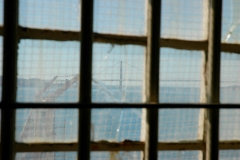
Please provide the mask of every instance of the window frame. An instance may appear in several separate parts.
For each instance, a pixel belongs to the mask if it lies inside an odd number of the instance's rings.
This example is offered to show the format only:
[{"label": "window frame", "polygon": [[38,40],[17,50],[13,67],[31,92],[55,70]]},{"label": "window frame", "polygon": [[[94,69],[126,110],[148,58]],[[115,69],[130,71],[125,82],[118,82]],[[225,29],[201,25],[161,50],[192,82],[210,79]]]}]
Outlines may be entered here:
[{"label": "window frame", "polygon": [[[205,0],[210,5],[209,20],[209,35],[208,40],[196,41],[166,38],[160,38],[152,33],[160,33],[160,15],[161,9],[160,5],[161,1],[155,0],[149,0],[148,7],[149,10],[147,36],[135,36],[93,33],[92,27],[93,25],[93,0],[82,0],[82,27],[81,32],[54,30],[39,29],[22,27],[18,25],[18,0],[4,0],[4,28],[0,25],[0,35],[3,35],[3,77],[1,111],[2,116],[1,125],[2,130],[1,137],[1,159],[8,160],[13,160],[16,152],[33,152],[56,151],[78,151],[78,159],[90,159],[90,151],[143,151],[145,155],[144,159],[157,159],[157,151],[176,150],[196,150],[203,151],[203,159],[218,159],[218,153],[220,149],[240,149],[240,141],[219,141],[219,106],[215,106],[219,104],[220,63],[220,51],[240,53],[240,44],[235,44],[221,43],[221,22],[222,8],[222,0]],[[165,47],[190,50],[199,50],[204,51],[206,58],[205,64],[208,75],[203,74],[202,82],[208,82],[212,86],[203,85],[200,89],[204,89],[201,95],[203,97],[200,104],[165,104],[158,103],[158,80],[159,72],[155,70],[155,75],[145,76],[146,87],[150,84],[155,84],[151,87],[147,87],[145,93],[146,103],[138,104],[107,104],[91,103],[91,75],[92,69],[91,65],[92,61],[92,42],[119,44],[134,44],[146,46],[148,53],[146,58],[150,61],[145,63],[152,66],[148,66],[145,72],[151,71],[155,66],[159,66],[159,62],[154,60],[159,59],[159,47]],[[80,103],[56,104],[26,103],[16,103],[17,45],[20,39],[42,39],[64,41],[69,41],[74,40],[86,44],[81,46],[81,50],[88,54],[81,54],[81,64],[80,68],[87,68],[88,75],[80,77],[81,86],[85,87],[79,87],[80,95]],[[35,143],[31,144],[15,142],[15,110],[18,108],[70,108],[79,108],[79,143]],[[114,105],[117,108],[146,108],[146,117],[151,117],[145,122],[150,127],[146,127],[146,135],[155,135],[143,142],[128,141],[122,142],[110,142],[106,143],[100,142],[90,142],[90,130],[91,108],[110,108]],[[158,109],[165,108],[184,108],[189,107],[201,108],[201,113],[203,128],[199,130],[200,134],[199,140],[184,142],[158,142],[156,125],[158,122]],[[229,105],[233,108],[238,108],[238,105],[229,104],[221,104],[221,108],[225,108]],[[87,71],[80,70],[80,74]],[[209,71],[214,69],[214,73]],[[91,106],[86,109],[86,105]],[[217,135],[215,138],[211,135]],[[153,25],[157,22],[158,25]]]}]

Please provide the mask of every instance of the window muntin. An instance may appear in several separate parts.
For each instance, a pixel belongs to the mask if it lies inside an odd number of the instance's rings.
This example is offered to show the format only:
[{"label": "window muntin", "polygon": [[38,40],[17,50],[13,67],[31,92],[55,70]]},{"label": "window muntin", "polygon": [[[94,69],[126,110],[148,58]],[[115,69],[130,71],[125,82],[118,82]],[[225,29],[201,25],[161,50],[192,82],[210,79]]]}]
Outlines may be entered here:
[{"label": "window muntin", "polygon": [[3,57],[3,38],[4,37],[0,36],[0,76],[1,74],[0,83],[0,102],[2,99],[2,71],[3,59],[2,61]]}]

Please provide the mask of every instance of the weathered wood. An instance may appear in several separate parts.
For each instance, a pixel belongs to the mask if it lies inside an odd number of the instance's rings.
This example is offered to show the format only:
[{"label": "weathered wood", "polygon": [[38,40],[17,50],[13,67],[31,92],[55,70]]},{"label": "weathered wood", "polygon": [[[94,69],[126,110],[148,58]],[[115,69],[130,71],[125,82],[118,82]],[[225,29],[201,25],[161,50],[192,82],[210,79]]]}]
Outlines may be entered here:
[{"label": "weathered wood", "polygon": [[[16,143],[15,146],[17,152],[31,152],[62,151],[77,151],[78,149],[78,143],[40,143],[42,144],[34,143]],[[97,141],[95,142],[91,142],[91,151],[140,151],[144,151],[145,142],[131,141],[115,142],[101,141]],[[190,141],[168,142],[158,142],[158,151],[183,150],[194,150],[205,151],[206,147],[204,141],[201,141],[197,140],[195,141]],[[234,140],[230,141],[220,141],[219,144],[219,149],[224,150],[229,150],[240,149],[240,141]]]},{"label": "weathered wood", "polygon": [[[203,89],[201,95],[201,102],[209,104],[219,104],[219,100],[220,78],[220,67],[221,45],[221,26],[222,4],[222,0],[209,0],[209,4],[210,8],[209,13],[209,32],[208,49],[205,53],[203,60],[204,60],[203,68],[203,80],[202,87]],[[204,140],[206,141],[206,149],[204,157],[207,160],[218,160],[219,156],[219,108],[214,109],[206,109],[206,115],[205,136]]]},{"label": "weathered wood", "polygon": [[219,99],[220,79],[220,67],[221,47],[221,18],[222,0],[210,0],[210,14],[209,33],[209,37],[208,50],[206,53],[205,59],[205,63],[204,67],[205,67],[204,71],[204,75],[205,81],[204,79],[205,85],[204,83],[206,90],[204,94],[205,94],[203,101],[206,103],[214,104],[213,103],[217,104],[219,103]]},{"label": "weathered wood", "polygon": [[[201,92],[201,97],[200,99],[201,103],[212,104],[219,104],[220,77],[220,67],[221,45],[221,24],[222,4],[222,0],[209,0],[209,28],[208,49],[203,55],[203,62]],[[204,140],[206,144],[206,149],[203,153],[203,159],[210,160],[218,160],[219,156],[219,108],[212,109],[208,108],[206,110],[205,119]]]},{"label": "weathered wood", "polygon": [[203,140],[204,138],[204,131],[205,117],[205,109],[204,108],[200,108],[199,112],[198,125],[198,134],[197,139],[199,140]]},{"label": "weathered wood", "polygon": [[[144,81],[145,79],[144,90],[144,94],[143,98],[144,102],[151,103],[158,103],[159,93],[159,52],[160,22],[160,9],[161,1],[159,0],[148,0],[147,21],[147,47],[145,55],[145,74]],[[158,139],[158,109],[153,109],[149,108],[147,109],[146,110],[145,140],[144,159],[147,160],[157,160],[158,158],[157,147],[159,146],[157,145]]]},{"label": "weathered wood", "polygon": [[[103,141],[91,142],[91,151],[144,151],[145,142],[131,141],[125,140],[127,141],[119,142],[113,142]],[[77,151],[77,148],[78,144],[76,143],[51,143],[47,144],[47,143],[38,144],[32,143],[33,144],[20,143],[16,143],[16,151],[19,152],[34,152],[61,151]],[[187,142],[158,142],[158,146],[157,149],[160,150],[204,150],[205,148],[203,141],[192,141]]]},{"label": "weathered wood", "polygon": [[[31,28],[23,27],[19,27],[19,38],[24,39],[46,40],[65,41],[79,41],[79,37],[82,33],[79,31],[69,31],[57,30],[43,29]],[[147,36],[125,35],[114,34],[98,33],[93,33],[93,41],[99,43],[110,43],[122,45],[128,44],[146,46],[147,44]],[[182,39],[164,38],[160,38],[160,47],[165,47],[178,49],[191,50],[198,50],[207,51],[208,49],[208,41],[206,40],[188,40]],[[223,52],[236,53],[240,53],[240,44],[238,43],[230,43],[222,42],[221,45],[221,51]],[[0,35],[3,35],[3,26],[0,26]]]}]

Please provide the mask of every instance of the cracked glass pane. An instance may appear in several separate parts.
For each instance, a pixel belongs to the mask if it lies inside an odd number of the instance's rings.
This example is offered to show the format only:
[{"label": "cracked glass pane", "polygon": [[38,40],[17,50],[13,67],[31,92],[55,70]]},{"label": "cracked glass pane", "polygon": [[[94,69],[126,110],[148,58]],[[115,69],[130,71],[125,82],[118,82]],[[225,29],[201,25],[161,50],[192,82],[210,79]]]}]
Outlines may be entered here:
[{"label": "cracked glass pane", "polygon": [[240,41],[240,9],[239,11],[240,5],[240,1],[238,0],[223,0],[222,15],[222,42],[231,43],[239,43]]},{"label": "cracked glass pane", "polygon": [[15,137],[16,141],[21,142],[57,142],[76,142],[77,140],[78,126],[78,110],[76,109],[17,109],[16,114],[16,124]]}]

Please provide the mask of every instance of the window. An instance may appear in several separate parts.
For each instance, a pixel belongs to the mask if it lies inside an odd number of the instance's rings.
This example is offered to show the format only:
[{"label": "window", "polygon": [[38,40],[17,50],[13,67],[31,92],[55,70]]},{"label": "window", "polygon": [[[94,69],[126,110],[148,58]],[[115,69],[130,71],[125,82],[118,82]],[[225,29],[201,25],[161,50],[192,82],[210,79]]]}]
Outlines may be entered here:
[{"label": "window", "polygon": [[[0,0],[0,21],[0,46],[2,54],[0,73],[2,78],[1,93],[1,159],[7,160],[56,159],[159,159],[219,159],[233,159],[239,156],[240,145],[239,140],[239,109],[234,108],[217,109],[215,104],[238,106],[239,84],[239,47],[239,13],[238,9],[240,4],[237,0],[202,0],[168,0],[164,1],[150,0],[123,0],[119,1],[103,0],[41,0],[11,0]],[[186,108],[194,103],[196,108]]]}]

